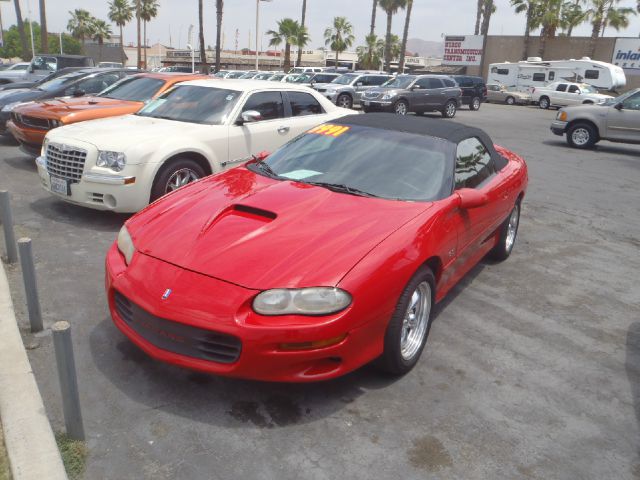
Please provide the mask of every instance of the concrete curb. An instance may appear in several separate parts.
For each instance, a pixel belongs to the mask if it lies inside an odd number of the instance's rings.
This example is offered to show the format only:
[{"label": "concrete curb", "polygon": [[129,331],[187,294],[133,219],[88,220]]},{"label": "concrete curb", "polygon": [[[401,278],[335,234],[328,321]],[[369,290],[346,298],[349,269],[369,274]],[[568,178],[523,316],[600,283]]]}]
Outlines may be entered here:
[{"label": "concrete curb", "polygon": [[5,443],[10,463],[13,480],[67,480],[67,476],[41,396],[22,341],[15,316],[4,266],[0,260],[0,416],[4,431]]}]

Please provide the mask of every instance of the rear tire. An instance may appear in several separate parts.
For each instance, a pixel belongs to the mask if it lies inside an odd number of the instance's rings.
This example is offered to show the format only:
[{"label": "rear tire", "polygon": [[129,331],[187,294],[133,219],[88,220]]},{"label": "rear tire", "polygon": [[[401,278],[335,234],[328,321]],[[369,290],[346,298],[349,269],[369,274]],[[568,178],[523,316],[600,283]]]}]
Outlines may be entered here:
[{"label": "rear tire", "polygon": [[457,106],[455,101],[451,100],[449,100],[445,105],[442,110],[441,113],[444,118],[454,118],[456,114],[457,110]]},{"label": "rear tire", "polygon": [[577,123],[570,126],[566,133],[566,139],[568,144],[572,147],[580,149],[588,149],[593,147],[598,140],[598,133],[595,127],[587,123]]},{"label": "rear tire", "polygon": [[476,111],[480,109],[481,103],[481,99],[478,97],[474,97],[471,101],[469,107],[470,110],[472,111]]},{"label": "rear tire", "polygon": [[497,261],[504,261],[510,256],[517,237],[520,215],[520,207],[521,203],[519,199],[510,213],[509,217],[502,224],[499,229],[499,239],[497,243],[489,253],[489,257]]},{"label": "rear tire", "polygon": [[549,109],[550,105],[550,100],[548,97],[544,96],[539,99],[539,108],[544,109]]},{"label": "rear tire", "polygon": [[401,294],[386,330],[384,341],[384,352],[377,362],[378,368],[394,375],[403,375],[409,372],[418,362],[428,338],[431,325],[431,314],[435,296],[435,278],[432,271],[427,266],[422,266],[413,276],[406,286]]},{"label": "rear tire", "polygon": [[506,104],[511,106],[515,104],[515,98],[511,96],[510,96],[506,98],[505,101]]},{"label": "rear tire", "polygon": [[152,202],[169,193],[181,187],[206,176],[204,169],[196,162],[190,158],[178,157],[165,165],[161,168],[155,179],[152,187],[150,199]]}]

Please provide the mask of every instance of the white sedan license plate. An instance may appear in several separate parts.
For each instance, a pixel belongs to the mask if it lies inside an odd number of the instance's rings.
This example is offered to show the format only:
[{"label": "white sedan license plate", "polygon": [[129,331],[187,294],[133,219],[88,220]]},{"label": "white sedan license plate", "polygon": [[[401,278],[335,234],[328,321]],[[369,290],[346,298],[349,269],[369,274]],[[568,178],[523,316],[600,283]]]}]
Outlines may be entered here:
[{"label": "white sedan license plate", "polygon": [[69,195],[68,181],[64,179],[54,176],[50,176],[50,185],[52,192],[64,195]]},{"label": "white sedan license plate", "polygon": [[370,102],[368,101],[364,101],[363,104],[365,106],[369,106],[370,104]]}]

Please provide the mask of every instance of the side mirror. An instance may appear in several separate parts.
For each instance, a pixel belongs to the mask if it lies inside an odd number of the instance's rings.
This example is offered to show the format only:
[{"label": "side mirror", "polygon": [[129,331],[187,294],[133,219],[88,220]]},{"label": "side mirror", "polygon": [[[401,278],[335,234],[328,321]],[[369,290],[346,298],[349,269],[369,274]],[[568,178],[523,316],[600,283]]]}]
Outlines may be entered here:
[{"label": "side mirror", "polygon": [[620,111],[622,111],[624,108],[623,103],[618,103],[613,107],[616,109]]},{"label": "side mirror", "polygon": [[421,89],[421,86],[419,85],[414,85],[409,89],[412,91]]},{"label": "side mirror", "polygon": [[73,96],[76,97],[81,97],[85,95],[87,93],[83,90],[81,89],[77,89],[73,91]]},{"label": "side mirror", "polygon": [[261,152],[253,156],[256,161],[264,161],[270,154],[270,152],[266,151],[261,151]]},{"label": "side mirror", "polygon": [[477,190],[469,188],[463,188],[455,192],[459,198],[459,206],[463,209],[471,209],[483,206],[488,203],[488,199],[487,195]]},{"label": "side mirror", "polygon": [[30,73],[34,73],[34,70],[33,65],[29,65],[28,69],[27,67],[27,72]]},{"label": "side mirror", "polygon": [[262,116],[260,112],[253,110],[248,110],[241,113],[241,120],[237,124],[242,125],[246,123],[252,123],[257,122],[262,120]]}]

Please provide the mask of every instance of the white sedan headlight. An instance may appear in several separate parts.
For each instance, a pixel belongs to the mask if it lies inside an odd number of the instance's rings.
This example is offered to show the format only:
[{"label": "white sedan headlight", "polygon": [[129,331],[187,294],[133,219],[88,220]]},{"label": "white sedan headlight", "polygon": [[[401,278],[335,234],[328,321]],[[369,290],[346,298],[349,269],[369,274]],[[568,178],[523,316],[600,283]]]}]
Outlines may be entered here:
[{"label": "white sedan headlight", "polygon": [[96,165],[100,167],[107,167],[117,172],[122,171],[126,164],[126,158],[125,154],[121,152],[105,151],[100,151],[97,160]]},{"label": "white sedan headlight", "polygon": [[124,257],[127,265],[130,263],[132,258],[135,251],[135,247],[126,226],[123,226],[118,234],[117,241],[117,247]]},{"label": "white sedan headlight", "polygon": [[46,154],[48,145],[50,141],[49,138],[45,136],[45,137],[42,144],[41,152],[41,156],[43,156],[43,158]]},{"label": "white sedan headlight", "polygon": [[299,289],[274,289],[265,291],[257,295],[253,302],[253,309],[258,313],[264,315],[325,315],[338,312],[349,306],[351,302],[351,295],[343,290],[332,287],[311,287]]}]

